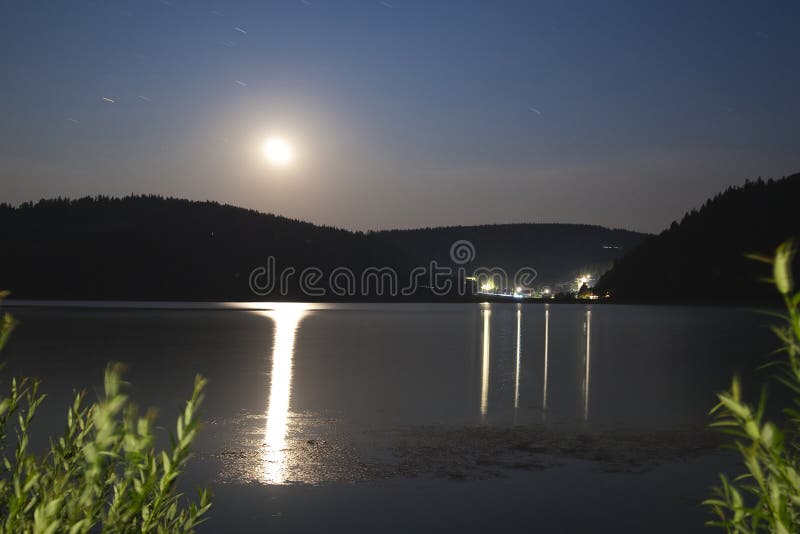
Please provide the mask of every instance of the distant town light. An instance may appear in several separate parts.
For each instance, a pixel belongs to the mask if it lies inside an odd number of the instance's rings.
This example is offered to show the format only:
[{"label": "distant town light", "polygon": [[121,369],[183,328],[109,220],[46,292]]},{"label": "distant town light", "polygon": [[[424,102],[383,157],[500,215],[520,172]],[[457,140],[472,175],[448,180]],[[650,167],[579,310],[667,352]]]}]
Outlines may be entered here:
[{"label": "distant town light", "polygon": [[575,281],[575,291],[579,291],[584,285],[589,286],[592,279],[592,275],[588,274],[581,274]]},{"label": "distant town light", "polygon": [[493,279],[490,278],[487,280],[480,286],[482,291],[490,292],[495,290],[496,288],[495,284]]}]

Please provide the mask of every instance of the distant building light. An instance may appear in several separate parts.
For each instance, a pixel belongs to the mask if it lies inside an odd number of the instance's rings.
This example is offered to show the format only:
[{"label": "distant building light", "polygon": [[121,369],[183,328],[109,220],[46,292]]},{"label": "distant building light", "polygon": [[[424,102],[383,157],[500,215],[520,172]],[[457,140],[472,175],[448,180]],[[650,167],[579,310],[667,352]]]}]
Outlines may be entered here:
[{"label": "distant building light", "polygon": [[496,290],[497,289],[494,280],[490,279],[486,280],[480,287],[482,291],[488,292],[492,292]]}]

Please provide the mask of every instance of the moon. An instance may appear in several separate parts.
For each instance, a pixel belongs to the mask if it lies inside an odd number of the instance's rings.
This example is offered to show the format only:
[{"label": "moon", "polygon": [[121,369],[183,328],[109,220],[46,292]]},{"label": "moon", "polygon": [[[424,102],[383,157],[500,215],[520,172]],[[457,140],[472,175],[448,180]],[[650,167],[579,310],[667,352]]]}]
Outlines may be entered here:
[{"label": "moon", "polygon": [[277,167],[284,167],[290,164],[294,158],[294,151],[291,144],[286,140],[282,138],[273,137],[265,140],[263,144],[263,152],[269,163]]}]

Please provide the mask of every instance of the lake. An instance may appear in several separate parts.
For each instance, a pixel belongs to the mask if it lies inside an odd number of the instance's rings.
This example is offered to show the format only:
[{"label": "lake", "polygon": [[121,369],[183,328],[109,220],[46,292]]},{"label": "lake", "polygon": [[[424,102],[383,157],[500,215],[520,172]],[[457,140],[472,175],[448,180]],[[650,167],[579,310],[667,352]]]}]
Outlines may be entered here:
[{"label": "lake", "polygon": [[210,518],[200,531],[307,532],[326,530],[365,532],[525,530],[574,531],[602,528],[638,532],[703,531],[708,512],[698,506],[721,469],[735,470],[736,458],[719,450],[720,438],[705,429],[715,393],[727,386],[734,371],[744,375],[746,389],[752,392],[767,375],[753,371],[777,345],[767,327],[772,320],[751,311],[726,308],[543,304],[138,304],[104,308],[90,302],[68,307],[10,307],[20,323],[2,357],[9,362],[4,374],[40,376],[48,397],[36,424],[38,442],[63,428],[67,403],[75,388],[99,388],[106,361],[125,362],[133,396],[140,405],[160,407],[159,423],[170,430],[198,372],[210,379],[203,411],[204,427],[184,483],[187,489],[206,484],[216,495]]}]

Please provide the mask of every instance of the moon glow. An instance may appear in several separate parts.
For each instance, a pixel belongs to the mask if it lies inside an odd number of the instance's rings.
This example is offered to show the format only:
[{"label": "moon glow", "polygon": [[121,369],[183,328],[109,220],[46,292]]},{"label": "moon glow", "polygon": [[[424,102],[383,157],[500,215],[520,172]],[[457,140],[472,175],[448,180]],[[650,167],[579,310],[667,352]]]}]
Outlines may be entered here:
[{"label": "moon glow", "polygon": [[290,143],[284,139],[274,137],[265,140],[263,146],[263,153],[270,164],[277,167],[284,167],[290,164],[294,158],[294,152]]}]

